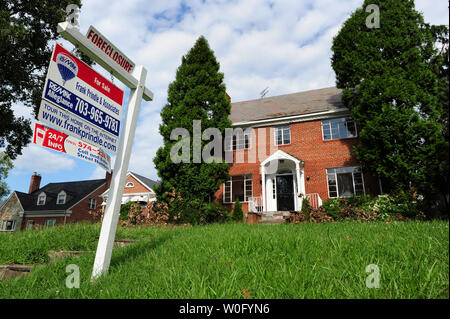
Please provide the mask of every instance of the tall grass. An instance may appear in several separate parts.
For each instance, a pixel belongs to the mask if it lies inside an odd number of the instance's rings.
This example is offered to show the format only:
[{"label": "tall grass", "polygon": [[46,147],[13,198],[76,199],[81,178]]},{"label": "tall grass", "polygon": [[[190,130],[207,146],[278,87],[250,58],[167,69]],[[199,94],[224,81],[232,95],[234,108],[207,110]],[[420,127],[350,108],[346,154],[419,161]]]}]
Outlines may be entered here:
[{"label": "tall grass", "polygon": [[[90,278],[95,253],[89,253],[77,258],[69,257],[36,269],[28,276],[0,283],[0,298],[244,298],[243,290],[249,291],[250,298],[449,298],[449,223],[440,221],[429,222],[377,223],[348,223],[261,225],[229,224],[188,227],[119,228],[117,237],[139,239],[135,244],[114,250],[108,275],[91,283]],[[48,263],[46,252],[51,249],[89,250],[95,251],[100,225],[77,225],[11,234],[0,234],[0,263],[8,263],[14,260],[21,263]],[[80,266],[81,288],[66,289],[66,267],[69,263]],[[365,270],[368,264],[376,264],[380,270],[380,287],[368,289],[365,284],[368,274]]]}]

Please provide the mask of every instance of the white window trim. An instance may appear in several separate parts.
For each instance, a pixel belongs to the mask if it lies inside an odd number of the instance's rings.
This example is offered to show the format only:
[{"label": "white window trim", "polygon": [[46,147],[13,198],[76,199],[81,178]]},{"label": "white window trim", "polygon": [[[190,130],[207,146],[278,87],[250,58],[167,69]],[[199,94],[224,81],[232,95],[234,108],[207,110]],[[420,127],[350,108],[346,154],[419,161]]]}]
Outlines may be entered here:
[{"label": "white window trim", "polygon": [[[37,205],[42,206],[40,205],[45,205],[46,201],[46,196],[45,192],[42,192],[38,195],[37,200]],[[44,197],[44,200],[42,204],[40,204],[40,198],[43,197]]]},{"label": "white window trim", "polygon": [[[354,168],[352,169],[359,168],[360,170],[362,182],[363,192],[364,195],[366,193],[365,188],[364,175],[361,167],[359,166],[341,166],[339,167],[333,167],[327,168],[325,169],[327,184],[328,198],[341,198],[339,192],[339,190],[337,176],[336,172],[333,173],[335,178],[336,184],[336,189],[337,197],[334,197],[330,196],[328,177],[327,169],[349,168]],[[352,171],[352,175],[353,189],[355,192],[354,196],[359,196],[357,195],[356,194],[356,190],[355,185],[354,174]],[[341,197],[344,198],[349,198],[347,197]]]},{"label": "white window trim", "polygon": [[[90,210],[94,210],[96,208],[97,204],[97,200],[94,196],[94,198],[89,198],[88,203],[88,209]],[[95,203],[94,204],[92,209],[91,206],[92,208],[91,202]]]},{"label": "white window trim", "polygon": [[[291,129],[290,125],[281,125],[279,126],[275,126],[274,129],[274,142],[276,146],[289,145],[292,143],[291,133]],[[284,143],[284,135],[282,131],[282,144],[278,144],[277,137],[277,130],[281,128],[284,128],[287,127],[289,131],[289,143]]]},{"label": "white window trim", "polygon": [[[229,180],[224,183],[223,186],[223,203],[230,204],[234,203],[232,195],[233,195],[232,188],[232,176],[246,176],[244,179],[243,184],[244,182],[244,201],[241,201],[241,203],[246,203],[250,202],[247,200],[246,202],[245,199],[247,197],[248,198],[253,197],[253,175],[251,174],[238,174],[236,175],[231,175]],[[231,201],[227,202],[226,200],[225,202],[225,184],[228,182],[230,182],[230,195]],[[247,190],[246,181],[249,180],[250,180],[252,184],[251,191],[251,196],[246,196],[246,192]],[[247,176],[251,176],[251,178],[246,178]]]},{"label": "white window trim", "polygon": [[[341,117],[337,118],[333,118],[321,120],[321,124],[322,140],[324,141],[328,141],[346,139],[357,138],[358,136],[358,129],[356,123],[353,118],[347,117]],[[347,123],[347,120],[349,120],[353,121],[355,128],[355,136],[351,136],[343,138],[335,138],[331,137],[330,139],[324,139],[324,133],[323,126],[324,128],[323,122],[335,119],[339,119],[341,118],[345,118]],[[331,124],[330,126],[330,136],[331,134]]]},{"label": "white window trim", "polygon": [[[3,220],[2,223],[1,230],[4,231],[11,231],[11,232],[16,230],[16,226],[17,224],[16,220]],[[8,222],[12,222],[12,226],[11,229],[7,230],[6,227],[6,226]]]},{"label": "white window trim", "polygon": [[[32,229],[35,223],[35,221],[33,220],[27,220],[26,229],[27,230],[28,230]],[[30,226],[31,224],[31,228]]]},{"label": "white window trim", "polygon": [[[46,219],[44,223],[44,226],[47,227],[52,227],[56,225],[56,219]],[[48,222],[52,222],[50,226]]]},{"label": "white window trim", "polygon": [[129,182],[125,184],[127,185],[124,187],[129,188],[133,188],[135,186],[133,182]]},{"label": "white window trim", "polygon": [[[65,191],[62,191],[58,193],[56,203],[58,205],[64,205],[66,203],[67,195]],[[59,198],[62,194],[64,197],[64,199],[62,203],[59,202]]]},{"label": "white window trim", "polygon": [[[247,129],[243,130],[243,148],[238,148],[238,142],[237,137],[238,139],[238,134],[234,134],[234,131],[233,133],[230,137],[231,139],[228,143],[228,141],[225,142],[230,144],[228,145],[224,144],[227,146],[227,150],[230,151],[250,149],[252,144],[252,141],[253,129],[250,129],[250,131],[247,127]],[[248,136],[248,147],[245,147],[245,136]],[[234,138],[236,138],[236,149],[233,148],[234,145],[233,144]]]}]

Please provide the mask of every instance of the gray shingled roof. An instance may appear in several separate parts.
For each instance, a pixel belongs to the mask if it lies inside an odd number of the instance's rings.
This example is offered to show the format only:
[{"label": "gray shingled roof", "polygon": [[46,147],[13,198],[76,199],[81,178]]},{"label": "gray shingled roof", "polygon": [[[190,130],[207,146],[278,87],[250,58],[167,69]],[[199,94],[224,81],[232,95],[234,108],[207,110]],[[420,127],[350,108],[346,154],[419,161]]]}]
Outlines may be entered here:
[{"label": "gray shingled roof", "polygon": [[[15,192],[17,195],[22,206],[25,211],[59,211],[68,209],[75,204],[105,183],[107,179],[100,179],[96,180],[78,181],[72,182],[50,183],[30,194],[24,193],[17,191]],[[57,198],[57,194],[64,189],[67,195],[65,204],[56,204]],[[41,192],[45,192],[46,196],[46,200],[45,205],[37,205],[37,198]]]},{"label": "gray shingled roof", "polygon": [[300,115],[333,110],[344,107],[341,101],[341,90],[334,87],[319,89],[284,95],[276,96],[253,100],[232,103],[231,113],[229,118],[234,123],[258,120],[278,118],[295,115]]},{"label": "gray shingled roof", "polygon": [[154,186],[160,184],[160,181],[155,181],[151,179],[145,177],[134,172],[130,172],[134,175],[147,186],[153,189]]}]

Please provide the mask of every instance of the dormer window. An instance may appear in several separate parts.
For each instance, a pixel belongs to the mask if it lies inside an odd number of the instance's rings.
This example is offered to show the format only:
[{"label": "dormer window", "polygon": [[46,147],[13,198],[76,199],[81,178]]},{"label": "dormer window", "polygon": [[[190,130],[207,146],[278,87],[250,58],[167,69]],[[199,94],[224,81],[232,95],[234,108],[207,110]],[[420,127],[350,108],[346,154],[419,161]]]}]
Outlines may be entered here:
[{"label": "dormer window", "polygon": [[42,193],[38,196],[37,205],[45,205],[46,198],[46,194],[44,193]]},{"label": "dormer window", "polygon": [[57,199],[57,204],[65,204],[66,200],[66,193],[63,191],[62,191],[58,194]]},{"label": "dormer window", "polygon": [[126,184],[126,188],[130,188],[134,187],[134,183],[133,182],[129,182]]}]

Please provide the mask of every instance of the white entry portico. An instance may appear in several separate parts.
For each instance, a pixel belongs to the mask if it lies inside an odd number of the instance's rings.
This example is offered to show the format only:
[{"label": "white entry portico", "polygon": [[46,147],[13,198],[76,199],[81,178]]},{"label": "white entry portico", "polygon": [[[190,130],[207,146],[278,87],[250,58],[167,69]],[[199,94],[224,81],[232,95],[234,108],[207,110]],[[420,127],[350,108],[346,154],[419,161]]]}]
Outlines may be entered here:
[{"label": "white entry portico", "polygon": [[301,160],[281,150],[278,150],[261,162],[262,190],[262,204],[264,212],[277,211],[297,211],[301,210],[302,200],[305,196],[304,161]]}]

